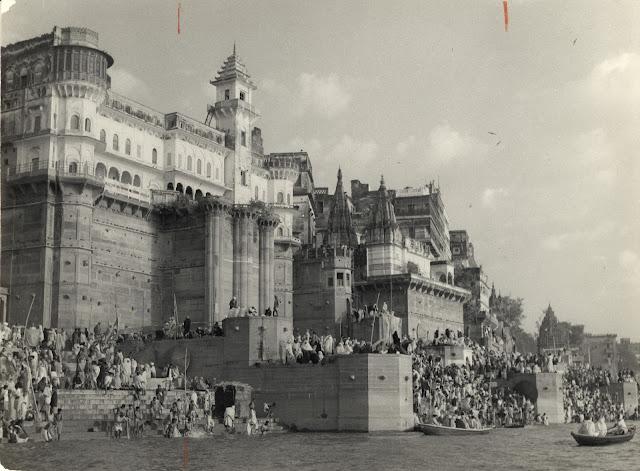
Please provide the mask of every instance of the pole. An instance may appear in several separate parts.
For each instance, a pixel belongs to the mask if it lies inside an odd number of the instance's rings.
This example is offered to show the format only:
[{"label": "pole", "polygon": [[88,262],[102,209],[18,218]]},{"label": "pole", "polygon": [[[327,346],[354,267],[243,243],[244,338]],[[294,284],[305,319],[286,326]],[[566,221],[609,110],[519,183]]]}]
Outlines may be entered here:
[{"label": "pole", "polygon": [[28,326],[28,322],[30,315],[35,299],[36,296],[35,293],[32,293],[32,298],[28,312],[27,316],[26,317],[24,329],[24,335],[26,335],[26,330]]},{"label": "pole", "polygon": [[184,372],[184,388],[185,396],[186,398],[187,386],[187,363],[188,347],[185,346]]}]

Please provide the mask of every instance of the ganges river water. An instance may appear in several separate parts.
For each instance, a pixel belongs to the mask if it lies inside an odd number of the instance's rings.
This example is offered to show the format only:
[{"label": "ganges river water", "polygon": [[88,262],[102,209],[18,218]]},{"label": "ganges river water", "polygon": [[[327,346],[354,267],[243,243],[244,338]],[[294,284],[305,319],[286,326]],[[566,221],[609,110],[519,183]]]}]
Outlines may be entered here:
[{"label": "ganges river water", "polygon": [[16,470],[161,470],[264,470],[293,469],[297,471],[326,470],[451,470],[462,471],[485,470],[640,470],[640,440],[635,439],[629,443],[598,448],[578,447],[569,433],[575,426],[558,425],[548,427],[534,426],[523,429],[499,429],[489,435],[473,437],[435,437],[413,432],[368,434],[344,433],[297,433],[268,435],[261,437],[231,436],[219,436],[200,439],[181,439],[148,438],[137,440],[73,440],[50,443],[4,444],[0,445],[0,460],[6,468]]}]

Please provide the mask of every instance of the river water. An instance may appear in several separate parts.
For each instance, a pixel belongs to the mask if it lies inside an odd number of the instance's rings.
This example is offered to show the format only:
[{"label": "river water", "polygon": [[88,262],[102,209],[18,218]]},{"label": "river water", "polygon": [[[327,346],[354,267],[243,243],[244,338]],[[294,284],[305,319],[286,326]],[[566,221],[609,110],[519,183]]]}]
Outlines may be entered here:
[{"label": "river water", "polygon": [[199,439],[181,439],[148,438],[137,440],[72,440],[50,443],[0,444],[0,460],[7,469],[30,470],[166,470],[265,470],[292,469],[297,471],[372,470],[454,470],[458,471],[497,470],[640,470],[640,440],[635,439],[629,443],[600,448],[578,447],[569,434],[576,426],[556,425],[547,427],[535,426],[524,429],[499,429],[488,435],[472,437],[434,437],[412,432],[371,434],[341,433],[298,433],[266,435],[261,437],[231,436],[218,436]]}]

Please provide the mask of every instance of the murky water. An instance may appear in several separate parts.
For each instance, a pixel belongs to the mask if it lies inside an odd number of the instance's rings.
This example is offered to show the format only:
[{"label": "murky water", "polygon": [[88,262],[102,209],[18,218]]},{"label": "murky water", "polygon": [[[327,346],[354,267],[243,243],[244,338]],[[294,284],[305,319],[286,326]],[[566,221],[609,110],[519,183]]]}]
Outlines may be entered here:
[{"label": "murky water", "polygon": [[245,436],[222,436],[188,440],[156,438],[117,441],[109,440],[64,441],[52,443],[30,443],[22,445],[0,444],[0,460],[6,468],[25,470],[174,470],[178,469],[201,470],[252,470],[294,469],[298,471],[327,470],[454,470],[458,471],[487,470],[562,470],[587,469],[610,470],[640,470],[640,441],[637,437],[629,443],[600,448],[578,447],[568,433],[576,427],[562,425],[546,427],[530,427],[526,429],[500,429],[489,435],[473,437],[435,437],[414,433],[361,434],[343,433],[292,433],[249,438]]}]

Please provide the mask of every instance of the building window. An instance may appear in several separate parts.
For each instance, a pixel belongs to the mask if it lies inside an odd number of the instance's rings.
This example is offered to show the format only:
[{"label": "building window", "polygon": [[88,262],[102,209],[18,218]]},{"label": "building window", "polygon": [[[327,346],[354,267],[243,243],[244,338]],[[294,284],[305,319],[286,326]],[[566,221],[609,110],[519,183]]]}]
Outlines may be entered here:
[{"label": "building window", "polygon": [[196,163],[196,170],[198,175],[201,175],[202,173],[202,162],[199,158]]},{"label": "building window", "polygon": [[349,286],[350,286],[350,274],[348,273],[346,273],[346,285]]},{"label": "building window", "polygon": [[138,187],[142,186],[141,185],[141,178],[137,175],[135,175],[133,179],[133,186]]},{"label": "building window", "polygon": [[130,139],[127,138],[125,142],[125,151],[126,155],[130,155],[131,153],[131,143]]},{"label": "building window", "polygon": [[283,237],[284,235],[284,231],[282,227],[279,227],[278,230],[278,235],[279,237]]},{"label": "building window", "polygon": [[334,281],[333,276],[329,276],[327,279],[327,286],[329,287],[333,287],[334,285]]},{"label": "building window", "polygon": [[100,132],[100,141],[106,143],[106,132],[103,128]]},{"label": "building window", "polygon": [[277,203],[280,204],[284,203],[284,196],[282,192],[279,192],[277,195]]},{"label": "building window", "polygon": [[241,145],[246,147],[246,133],[245,131],[241,131]]},{"label": "building window", "polygon": [[248,185],[247,184],[247,171],[241,171],[241,184],[244,186]]},{"label": "building window", "polygon": [[230,91],[231,90],[227,89],[225,91],[225,100],[229,100],[230,98]]},{"label": "building window", "polygon": [[211,178],[212,174],[212,168],[211,163],[207,163],[206,172],[206,176],[207,178]]},{"label": "building window", "polygon": [[153,148],[152,151],[152,164],[157,164],[157,152],[156,148]]},{"label": "building window", "polygon": [[187,158],[187,169],[188,171],[192,171],[193,167],[192,162],[192,156],[189,155]]},{"label": "building window", "polygon": [[69,173],[76,174],[78,170],[78,166],[76,162],[71,162],[69,165]]},{"label": "building window", "polygon": [[118,151],[119,149],[119,139],[117,134],[114,134],[112,144],[113,150]]},{"label": "building window", "polygon": [[338,272],[337,275],[337,286],[341,287],[344,286],[344,273],[340,272]]},{"label": "building window", "polygon": [[240,91],[239,98],[240,96],[240,100],[245,101],[245,93],[244,91]]},{"label": "building window", "polygon": [[254,198],[257,202],[259,199],[259,191],[257,185],[255,188],[254,194]]},{"label": "building window", "polygon": [[85,121],[85,131],[87,132],[91,132],[91,120],[88,118],[86,118]]},{"label": "building window", "polygon": [[75,115],[74,114],[71,118],[70,123],[70,128],[73,130],[79,130],[79,125],[80,121],[79,116]]},{"label": "building window", "polygon": [[36,116],[34,119],[34,132],[39,132],[41,128],[41,116]]},{"label": "building window", "polygon": [[170,153],[168,153],[166,159],[166,164],[167,166],[171,166],[172,164],[172,154]]}]

